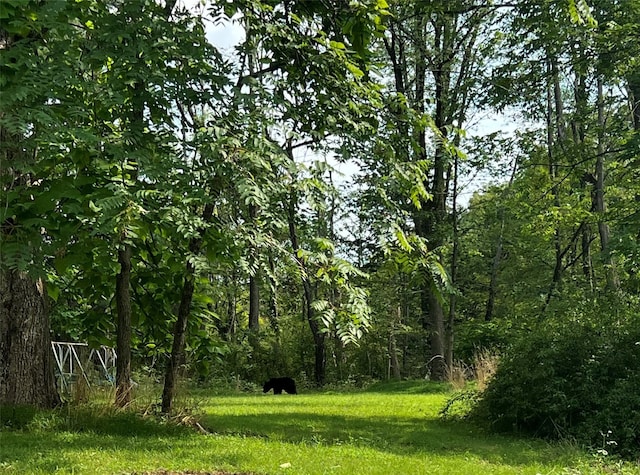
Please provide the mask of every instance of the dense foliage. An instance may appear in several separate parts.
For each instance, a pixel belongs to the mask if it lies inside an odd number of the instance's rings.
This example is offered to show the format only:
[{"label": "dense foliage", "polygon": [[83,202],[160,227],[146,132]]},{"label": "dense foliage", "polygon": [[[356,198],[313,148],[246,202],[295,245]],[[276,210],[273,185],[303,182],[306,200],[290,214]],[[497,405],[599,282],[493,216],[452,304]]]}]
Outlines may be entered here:
[{"label": "dense foliage", "polygon": [[640,420],[638,386],[640,379],[640,330],[635,312],[611,312],[609,305],[591,303],[564,311],[561,319],[543,320],[525,337],[520,339],[502,360],[499,369],[474,410],[474,415],[486,421],[499,430],[514,430],[546,437],[562,438],[570,437],[607,452],[637,456],[640,445]]}]

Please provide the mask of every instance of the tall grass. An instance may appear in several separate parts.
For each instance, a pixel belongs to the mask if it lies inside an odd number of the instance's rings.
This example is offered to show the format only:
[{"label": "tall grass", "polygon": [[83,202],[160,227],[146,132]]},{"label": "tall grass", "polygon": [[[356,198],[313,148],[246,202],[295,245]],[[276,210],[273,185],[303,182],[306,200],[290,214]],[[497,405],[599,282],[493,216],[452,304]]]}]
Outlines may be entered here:
[{"label": "tall grass", "polygon": [[459,360],[455,360],[453,363],[446,368],[446,379],[454,390],[458,391],[464,389],[473,371],[463,362]]},{"label": "tall grass", "polygon": [[499,363],[499,357],[497,353],[487,350],[480,350],[474,354],[473,362],[471,367],[462,361],[456,360],[446,369],[446,379],[454,390],[458,391],[464,389],[468,382],[472,381],[476,381],[476,389],[481,392],[485,389],[496,371]]},{"label": "tall grass", "polygon": [[497,353],[484,349],[475,353],[473,366],[474,368],[474,374],[477,385],[477,389],[480,391],[484,391],[490,381],[496,372],[499,364],[499,356]]}]

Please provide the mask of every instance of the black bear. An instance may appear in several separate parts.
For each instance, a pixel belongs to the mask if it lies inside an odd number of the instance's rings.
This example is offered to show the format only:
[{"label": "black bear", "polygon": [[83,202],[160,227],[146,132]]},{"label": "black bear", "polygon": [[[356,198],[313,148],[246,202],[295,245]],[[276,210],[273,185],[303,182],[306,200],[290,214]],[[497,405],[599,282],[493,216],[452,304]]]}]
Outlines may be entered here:
[{"label": "black bear", "polygon": [[272,389],[274,390],[274,394],[282,394],[283,390],[290,394],[297,394],[295,382],[292,378],[286,377],[282,377],[278,378],[272,378],[264,384],[263,388],[263,392],[266,393]]}]

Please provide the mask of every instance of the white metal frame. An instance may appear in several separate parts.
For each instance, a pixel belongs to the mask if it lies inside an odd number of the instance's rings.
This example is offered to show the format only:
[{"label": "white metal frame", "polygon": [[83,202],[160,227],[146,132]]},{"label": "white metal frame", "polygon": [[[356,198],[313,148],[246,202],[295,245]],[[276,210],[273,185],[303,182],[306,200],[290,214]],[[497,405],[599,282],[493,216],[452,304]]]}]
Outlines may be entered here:
[{"label": "white metal frame", "polygon": [[[57,367],[57,371],[60,381],[61,389],[66,391],[70,387],[72,375],[80,373],[90,387],[91,386],[88,376],[78,352],[79,349],[89,348],[87,343],[57,342],[52,341],[51,344]],[[104,346],[97,348],[90,348],[88,357],[86,361],[93,361],[94,356],[98,360],[101,372],[105,380],[112,384],[114,383],[112,374],[115,367],[117,356],[114,348]]]}]

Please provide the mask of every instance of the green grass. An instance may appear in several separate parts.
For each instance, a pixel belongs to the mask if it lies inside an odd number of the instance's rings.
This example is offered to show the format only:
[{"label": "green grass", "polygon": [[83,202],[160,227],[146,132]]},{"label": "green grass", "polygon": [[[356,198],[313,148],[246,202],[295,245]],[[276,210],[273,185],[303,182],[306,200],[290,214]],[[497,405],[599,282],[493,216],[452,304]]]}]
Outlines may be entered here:
[{"label": "green grass", "polygon": [[375,386],[360,392],[324,392],[280,396],[257,394],[212,395],[204,390],[191,391],[184,403],[197,408],[198,422],[211,433],[207,435],[188,427],[180,427],[154,418],[93,407],[65,409],[56,412],[4,409],[0,414],[4,428],[0,434],[0,473],[21,474],[75,473],[80,474],[131,474],[163,469],[179,471],[207,471],[222,470],[263,474],[564,474],[640,474],[638,465],[604,461],[569,444],[556,445],[534,440],[487,434],[465,423],[439,420],[438,414],[448,395],[445,385],[408,382]]}]

